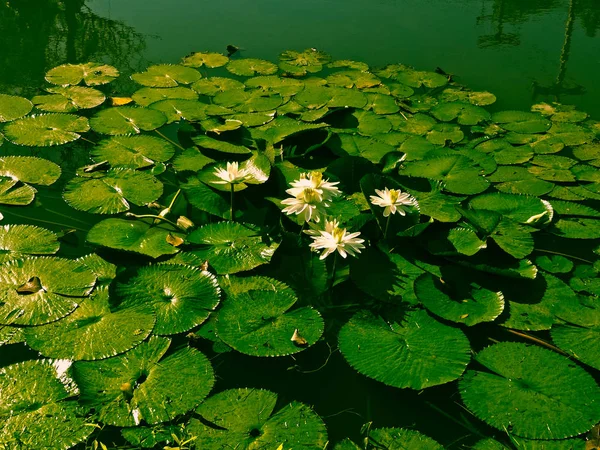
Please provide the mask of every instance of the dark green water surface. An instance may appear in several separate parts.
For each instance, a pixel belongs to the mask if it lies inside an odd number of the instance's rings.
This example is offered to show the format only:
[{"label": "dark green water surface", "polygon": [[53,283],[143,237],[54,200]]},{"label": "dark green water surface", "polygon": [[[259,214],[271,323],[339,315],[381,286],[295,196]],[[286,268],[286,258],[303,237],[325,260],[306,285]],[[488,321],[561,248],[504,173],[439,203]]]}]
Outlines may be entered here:
[{"label": "dark green water surface", "polygon": [[[217,0],[14,0],[0,2],[0,92],[30,97],[39,91],[47,69],[68,62],[98,61],[114,65],[127,75],[153,63],[176,62],[192,51],[224,51],[228,43],[241,47],[243,56],[275,60],[282,50],[314,47],[329,53],[336,59],[351,59],[365,62],[374,67],[399,62],[425,70],[442,69],[473,90],[488,90],[499,98],[493,109],[529,109],[534,101],[558,101],[576,106],[600,121],[600,0]],[[461,448],[480,439],[467,426],[473,419],[460,405],[456,386],[437,386],[422,393],[385,387],[352,371],[336,351],[331,356],[325,343],[306,356],[300,355],[297,360],[273,359],[256,364],[250,356],[226,355],[213,363],[220,377],[216,389],[241,386],[262,386],[280,393],[284,400],[297,400],[318,406],[317,411],[327,423],[332,443],[346,436],[358,439],[361,424],[374,420],[376,427],[391,426],[413,427],[451,448]],[[54,196],[38,195],[38,205],[27,212],[44,226],[59,232],[62,223],[82,232],[73,246],[63,245],[65,253],[82,254],[82,239],[96,218],[66,207],[57,188]],[[57,151],[42,150],[31,154],[66,163],[65,172],[82,165],[82,161],[70,161],[70,155],[51,155]],[[0,354],[8,363],[31,357],[21,346],[16,353]],[[28,222],[28,217],[7,213],[5,223]],[[127,92],[127,81],[115,88]],[[490,342],[471,343],[477,349]],[[478,422],[479,432],[491,432]],[[323,370],[314,371],[328,360]],[[494,338],[506,339],[506,333]]]}]

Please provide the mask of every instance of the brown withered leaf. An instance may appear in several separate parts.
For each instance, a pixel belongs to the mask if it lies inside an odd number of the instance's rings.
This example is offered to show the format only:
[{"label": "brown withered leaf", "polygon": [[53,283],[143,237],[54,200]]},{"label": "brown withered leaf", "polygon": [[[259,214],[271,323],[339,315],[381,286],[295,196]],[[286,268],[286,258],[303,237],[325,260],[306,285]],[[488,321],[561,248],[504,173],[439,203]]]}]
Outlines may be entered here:
[{"label": "brown withered leaf", "polygon": [[17,288],[17,293],[21,295],[28,295],[33,294],[42,290],[43,290],[43,285],[42,287],[41,280],[37,277],[32,277],[25,283]]}]

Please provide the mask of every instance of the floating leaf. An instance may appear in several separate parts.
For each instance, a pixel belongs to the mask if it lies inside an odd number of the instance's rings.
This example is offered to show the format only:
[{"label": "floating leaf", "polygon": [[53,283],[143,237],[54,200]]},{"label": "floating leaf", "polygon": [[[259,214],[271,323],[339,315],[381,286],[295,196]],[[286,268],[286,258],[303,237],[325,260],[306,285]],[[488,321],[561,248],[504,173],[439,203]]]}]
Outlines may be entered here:
[{"label": "floating leaf", "polygon": [[448,143],[452,144],[456,144],[464,139],[464,134],[459,126],[455,125],[447,124],[437,124],[432,127],[432,130],[427,133],[427,140],[432,143],[436,145],[444,146]]},{"label": "floating leaf", "polygon": [[157,318],[154,333],[161,335],[170,335],[184,332],[204,322],[215,308],[219,301],[220,290],[215,277],[208,272],[191,267],[177,264],[153,265],[143,267],[138,270],[137,275],[126,283],[117,284],[116,292],[122,299],[120,307],[136,307],[146,305],[150,306],[155,310]]},{"label": "floating leaf", "polygon": [[146,71],[142,73],[136,73],[130,76],[134,81],[144,86],[151,87],[175,87],[181,84],[188,85],[200,79],[201,75],[198,71],[189,67],[178,65],[164,64],[149,66]]},{"label": "floating leaf", "polygon": [[94,425],[86,420],[83,409],[78,406],[76,401],[69,399],[78,394],[77,387],[67,373],[71,362],[63,360],[32,360],[0,368],[0,418],[3,424],[0,430],[0,442],[13,448],[49,449],[66,450],[83,441],[92,433]]},{"label": "floating leaf", "polygon": [[273,144],[276,144],[291,136],[308,131],[317,129],[326,128],[328,124],[312,124],[302,123],[288,117],[282,116],[284,117],[277,117],[265,125],[260,127],[252,128],[251,133],[254,139],[264,139]]},{"label": "floating leaf", "polygon": [[91,119],[90,123],[93,130],[99,133],[111,135],[139,134],[143,131],[151,131],[160,127],[166,123],[167,119],[164,114],[156,110],[139,107],[124,106],[105,109],[99,112]]},{"label": "floating leaf", "polygon": [[456,119],[459,124],[464,125],[476,125],[481,122],[490,120],[491,116],[485,109],[469,104],[456,102],[454,103],[442,103],[434,107],[431,111],[431,113],[435,118],[444,122],[448,122]]},{"label": "floating leaf", "polygon": [[79,177],[71,179],[65,188],[63,196],[66,202],[75,209],[97,214],[113,214],[130,210],[131,204],[144,205],[156,200],[162,195],[163,189],[162,183],[150,174],[129,169],[112,169],[98,177],[91,178]]},{"label": "floating leaf", "polygon": [[198,122],[207,119],[207,110],[208,106],[200,102],[194,100],[176,99],[169,99],[156,102],[150,105],[148,108],[162,112],[167,118],[167,123],[183,121],[194,122]]},{"label": "floating leaf", "polygon": [[443,450],[443,448],[439,443],[417,431],[400,428],[380,428],[369,430],[366,440],[370,445],[372,441],[373,446],[369,445],[367,448],[380,448],[404,450],[418,450],[426,448],[433,450]]},{"label": "floating leaf", "polygon": [[92,296],[85,301],[72,313],[63,319],[43,326],[25,328],[25,339],[28,345],[48,357],[75,360],[93,360],[107,358],[128,351],[146,339],[152,330],[156,319],[151,306],[147,304],[125,309],[111,310],[109,302],[108,288],[104,288],[94,292]]},{"label": "floating leaf", "polygon": [[536,196],[540,196],[548,193],[554,188],[554,184],[537,178],[524,167],[513,167],[503,166],[498,168],[497,171],[486,178],[490,181],[498,184],[493,185],[501,192],[516,194],[522,194]]},{"label": "floating leaf", "polygon": [[114,137],[102,141],[97,145],[93,147],[90,153],[90,157],[97,162],[107,161],[111,167],[125,167],[139,169],[148,167],[158,163],[168,161],[175,153],[175,149],[170,143],[163,139],[157,137],[145,136],[125,136]]},{"label": "floating leaf", "polygon": [[246,80],[245,85],[250,88],[256,89],[264,95],[272,95],[277,94],[287,98],[295,95],[304,89],[304,82],[300,80],[279,77],[277,76],[259,76]]},{"label": "floating leaf", "polygon": [[51,255],[56,253],[59,249],[59,242],[56,234],[48,230],[38,227],[30,225],[5,225],[0,228],[0,262],[16,259],[29,255]]},{"label": "floating leaf", "polygon": [[229,58],[219,53],[207,52],[195,52],[190,55],[183,58],[182,63],[183,65],[197,68],[205,66],[209,68],[214,68],[224,66],[229,60]]},{"label": "floating leaf", "polygon": [[73,375],[81,391],[80,403],[95,409],[99,420],[106,424],[121,426],[130,426],[139,425],[142,420],[149,424],[154,424],[172,420],[177,416],[193,409],[208,395],[214,382],[214,375],[209,360],[200,352],[191,348],[183,348],[163,358],[171,342],[166,338],[153,337],[123,355],[93,362],[77,361],[73,367]]},{"label": "floating leaf", "polygon": [[[77,261],[54,257],[34,257],[25,259],[7,262],[0,266],[0,323],[7,324],[30,325],[39,325],[53,321],[65,316],[72,312],[84,298],[91,292],[97,277],[86,267]],[[29,284],[32,288],[23,289]]]},{"label": "floating leaf", "polygon": [[256,229],[234,222],[218,222],[220,223],[206,225],[192,232],[187,238],[190,243],[201,245],[201,247],[192,252],[199,257],[210,261],[211,266],[215,269],[218,274],[230,274],[248,270],[269,262],[278,245],[276,242],[265,243]]},{"label": "floating leaf", "polygon": [[333,73],[327,77],[327,81],[328,85],[342,87],[350,89],[353,88],[362,89],[375,87],[381,85],[381,80],[371,73],[357,70],[347,70]]},{"label": "floating leaf", "polygon": [[[295,296],[282,292],[263,290],[251,290],[228,297],[220,311],[216,325],[216,330],[219,337],[225,343],[239,352],[255,356],[283,356],[296,353],[313,344],[323,335],[323,320],[317,311],[309,307],[297,308],[290,310],[296,301]],[[298,345],[293,338],[300,333],[306,344]]]},{"label": "floating leaf", "polygon": [[59,145],[74,141],[81,137],[80,133],[89,131],[90,126],[86,117],[80,117],[70,114],[41,114],[43,115],[32,116],[9,123],[4,129],[5,136],[16,145],[35,146],[41,147]]},{"label": "floating leaf", "polygon": [[600,420],[600,390],[591,376],[562,356],[543,348],[517,343],[502,342],[486,348],[476,355],[475,360],[489,371],[484,372],[472,370],[468,371],[459,383],[461,396],[467,407],[477,416],[490,425],[502,430],[509,430],[517,436],[535,439],[559,439],[574,436],[587,431]]},{"label": "floating leaf", "polygon": [[9,122],[25,116],[32,110],[33,104],[28,100],[22,97],[0,94],[0,123],[5,122]]},{"label": "floating leaf", "polygon": [[[201,78],[190,87],[199,94],[210,96],[214,96],[222,92],[230,91],[238,89],[243,90],[245,89],[245,84],[233,79],[220,77]],[[247,81],[254,80],[251,79]]]},{"label": "floating leaf", "polygon": [[145,87],[137,91],[132,95],[132,99],[139,105],[145,107],[162,100],[176,99],[191,100],[198,100],[198,94],[189,88],[182,87],[162,88],[155,88]]},{"label": "floating leaf", "polygon": [[83,109],[90,109],[100,105],[107,99],[101,91],[91,88],[75,86],[63,87],[47,88],[46,90],[50,95],[35,96],[32,101],[38,109],[49,112],[65,112],[63,113],[74,112]]},{"label": "floating leaf", "polygon": [[230,143],[226,141],[214,139],[208,136],[200,135],[193,138],[194,143],[200,147],[208,149],[216,150],[221,152],[235,154],[246,154],[251,153],[251,150],[243,146]]},{"label": "floating leaf", "polygon": [[534,226],[551,222],[554,215],[554,210],[552,206],[549,202],[533,197],[502,193],[488,193],[474,197],[469,200],[469,206],[474,209],[481,209],[499,212],[503,216],[522,224],[526,224]]},{"label": "floating leaf", "polygon": [[130,220],[111,218],[97,223],[92,227],[87,236],[87,241],[93,244],[99,245],[115,249],[129,251],[143,254],[155,258],[164,255],[178,253],[179,249],[168,243],[167,238],[168,234],[181,237],[185,236],[180,231],[169,225],[162,224],[152,225],[150,221],[136,220]]},{"label": "floating leaf", "polygon": [[446,102],[455,102],[470,103],[477,106],[484,106],[492,104],[496,102],[496,96],[489,92],[474,92],[465,90],[461,90],[453,88],[446,88],[440,96],[440,99]]},{"label": "floating leaf", "polygon": [[243,58],[245,59],[230,60],[226,66],[226,69],[230,72],[236,75],[243,76],[268,75],[275,74],[278,70],[277,65],[265,60],[250,58]]},{"label": "floating leaf", "polygon": [[187,428],[189,434],[198,437],[198,442],[202,443],[203,450],[218,450],[236,446],[240,449],[263,448],[276,449],[279,445],[286,449],[299,448],[324,448],[328,442],[326,429],[322,420],[310,407],[298,402],[287,404],[275,412],[277,394],[265,390],[244,388],[246,389],[231,389],[213,395],[195,410],[201,419],[193,418]]},{"label": "floating leaf", "polygon": [[492,120],[506,130],[521,133],[542,133],[548,131],[553,123],[541,115],[533,113],[518,111],[503,111],[492,114]]},{"label": "floating leaf", "polygon": [[444,325],[429,316],[425,311],[418,310],[407,313],[402,320],[397,319],[387,320],[364,311],[357,313],[341,329],[339,335],[339,349],[350,365],[360,373],[388,385],[401,388],[421,389],[453,381],[463,373],[470,359],[470,347],[466,336],[458,329]]},{"label": "floating leaf", "polygon": [[118,70],[112,66],[89,62],[89,63],[73,65],[74,64],[67,64],[56,67],[47,72],[45,78],[49,83],[62,86],[69,85],[76,85],[83,81],[89,86],[101,85],[109,83],[119,76]]},{"label": "floating leaf", "polygon": [[536,257],[535,261],[538,266],[542,269],[550,273],[556,274],[557,273],[568,273],[572,270],[574,265],[572,261],[565,257],[560,255],[554,255],[544,256],[546,255]]}]

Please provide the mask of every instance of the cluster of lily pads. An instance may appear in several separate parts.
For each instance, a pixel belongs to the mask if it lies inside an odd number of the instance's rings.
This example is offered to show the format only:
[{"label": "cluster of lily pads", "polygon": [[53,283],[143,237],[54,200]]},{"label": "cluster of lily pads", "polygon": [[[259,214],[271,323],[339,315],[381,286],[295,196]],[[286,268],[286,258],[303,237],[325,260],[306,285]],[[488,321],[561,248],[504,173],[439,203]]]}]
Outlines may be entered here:
[{"label": "cluster of lily pads", "polygon": [[[595,379],[600,369],[600,202],[600,124],[570,106],[541,103],[528,112],[486,110],[497,99],[489,92],[472,92],[443,73],[421,71],[397,63],[374,71],[361,61],[335,61],[322,51],[282,52],[279,63],[203,52],[186,56],[179,65],[158,64],[130,77],[141,87],[130,95],[115,95],[104,86],[120,76],[114,67],[94,63],[61,65],[47,72],[45,93],[30,99],[0,93],[0,202],[5,224],[0,229],[0,345],[27,345],[41,356],[0,367],[0,449],[68,448],[77,447],[236,449],[435,449],[443,446],[415,429],[365,426],[363,440],[330,442],[317,404],[279,403],[277,393],[254,387],[214,391],[218,370],[211,360],[221,353],[233,351],[259,358],[290,356],[324,342],[337,348],[355,371],[394,388],[420,390],[454,381],[464,407],[490,428],[473,449],[584,449],[583,436],[600,421],[600,389]],[[88,251],[77,258],[66,257],[61,235],[36,223],[11,223],[11,212],[35,208],[37,193],[57,183],[68,206],[97,217],[85,236]],[[47,156],[58,149],[89,153],[89,163],[68,175]],[[121,431],[118,445],[103,441],[98,436],[106,427]],[[507,330],[502,342],[480,339],[498,333]],[[344,293],[351,289],[361,293],[348,301]],[[36,156],[23,155],[23,146],[32,148]]]}]

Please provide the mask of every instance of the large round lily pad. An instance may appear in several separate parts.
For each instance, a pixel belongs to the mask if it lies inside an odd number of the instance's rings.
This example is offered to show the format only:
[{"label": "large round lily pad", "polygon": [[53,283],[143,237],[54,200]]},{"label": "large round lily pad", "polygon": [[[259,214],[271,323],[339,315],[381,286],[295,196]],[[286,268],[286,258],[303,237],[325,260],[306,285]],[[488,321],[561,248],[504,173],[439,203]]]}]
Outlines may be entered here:
[{"label": "large round lily pad", "polygon": [[98,419],[105,424],[120,426],[138,426],[143,419],[148,425],[168,421],[195,408],[209,394],[214,382],[213,370],[208,359],[200,352],[191,348],[184,348],[164,357],[170,345],[170,340],[158,337],[153,337],[126,353],[115,357],[93,362],[83,361],[76,362],[73,367],[73,375],[81,391],[80,404],[95,408]]},{"label": "large round lily pad", "polygon": [[277,65],[265,60],[250,58],[243,58],[245,59],[230,60],[226,66],[226,69],[230,72],[236,75],[242,76],[269,75],[275,74],[278,70]]},{"label": "large round lily pad", "polygon": [[75,360],[93,360],[107,358],[129,350],[143,341],[151,333],[155,320],[154,313],[150,305],[141,305],[130,308],[111,311],[107,287],[94,292],[92,296],[81,304],[76,310],[65,318],[47,325],[25,328],[25,339],[28,345],[45,356],[55,358]]},{"label": "large round lily pad", "polygon": [[179,65],[164,64],[149,66],[146,71],[142,73],[136,73],[130,76],[134,81],[144,86],[151,87],[160,87],[165,88],[172,87],[176,87],[182,84],[186,85],[195,82],[201,78],[201,74],[196,70],[192,68]]},{"label": "large round lily pad", "polygon": [[51,231],[31,225],[5,225],[0,228],[0,262],[16,259],[29,255],[50,255],[54,254],[58,251],[60,246],[58,240],[57,235]]},{"label": "large round lily pad", "polygon": [[170,335],[184,332],[204,322],[219,303],[220,290],[215,276],[208,272],[189,266],[174,264],[162,264],[143,267],[138,271],[137,275],[125,284],[117,284],[116,293],[123,298],[120,307],[142,306],[147,305],[152,307],[156,311],[157,319],[154,333],[162,335]]},{"label": "large round lily pad", "polygon": [[228,57],[219,53],[209,52],[197,52],[183,58],[182,63],[183,65],[193,67],[201,67],[205,66],[209,68],[214,68],[224,66],[229,61]]},{"label": "large round lily pad", "polygon": [[70,85],[76,85],[83,81],[89,86],[101,85],[109,83],[119,76],[118,70],[111,66],[91,62],[83,64],[66,64],[53,68],[46,73],[46,80],[50,83],[63,86]]},{"label": "large round lily pad", "polygon": [[159,88],[155,88],[145,87],[137,91],[132,95],[132,99],[140,106],[148,106],[156,102],[169,99],[174,99],[197,100],[198,96],[197,93],[190,89],[185,87]]},{"label": "large round lily pad", "polygon": [[324,327],[323,320],[317,311],[309,307],[291,309],[296,301],[295,297],[284,291],[280,292],[254,289],[228,297],[219,312],[216,328],[217,333],[221,340],[231,347],[243,353],[255,356],[283,356],[299,352],[316,342],[321,337]]},{"label": "large round lily pad", "polygon": [[419,450],[423,449],[440,450],[444,448],[437,442],[431,438],[417,431],[408,429],[398,428],[377,428],[369,431],[366,440],[368,449],[372,449],[383,448],[391,450]]},{"label": "large round lily pad", "polygon": [[143,131],[151,131],[160,127],[166,123],[167,119],[165,115],[161,112],[156,110],[139,107],[124,106],[105,109],[99,112],[91,119],[90,123],[93,130],[102,134],[115,135],[139,134]]},{"label": "large round lily pad", "polygon": [[9,140],[18,145],[45,147],[64,144],[77,140],[81,137],[81,133],[89,131],[90,127],[86,117],[69,114],[43,114],[17,120],[8,124],[4,129],[4,134]]},{"label": "large round lily pad", "polygon": [[98,214],[113,214],[129,210],[132,204],[139,205],[144,205],[156,200],[163,194],[163,184],[150,174],[129,169],[113,169],[98,177],[78,177],[71,179],[65,188],[63,196],[66,202],[75,209]]},{"label": "large round lily pad", "polygon": [[151,166],[157,163],[168,161],[175,153],[175,148],[166,140],[157,137],[144,135],[142,136],[120,136],[101,141],[98,145],[94,147],[90,153],[91,158],[97,162],[108,161],[111,167],[127,167],[139,169]]},{"label": "large round lily pad", "polygon": [[197,441],[202,443],[202,448],[206,450],[218,450],[228,448],[235,448],[239,450],[247,450],[263,448],[276,449],[280,446],[287,449],[296,448],[324,448],[328,440],[325,426],[322,420],[310,407],[298,402],[292,402],[275,411],[277,395],[267,390],[246,388],[244,389],[232,389],[221,392],[212,396],[196,409],[196,413],[203,419],[193,418],[187,428],[188,433],[197,437]]},{"label": "large round lily pad", "polygon": [[35,96],[32,101],[38,109],[49,112],[61,112],[68,113],[77,111],[81,109],[90,109],[100,105],[105,101],[106,97],[101,91],[92,88],[76,86],[62,87],[47,88],[48,95]]},{"label": "large round lily pad", "polygon": [[600,389],[589,374],[566,358],[546,349],[518,343],[502,342],[486,348],[476,355],[475,360],[488,370],[484,371],[469,370],[459,384],[461,396],[466,405],[475,415],[491,425],[501,430],[507,430],[518,436],[535,439],[561,439],[577,435],[587,431],[600,420]]},{"label": "large round lily pad", "polygon": [[78,389],[68,374],[70,362],[62,360],[31,360],[0,369],[0,419],[2,423],[0,430],[0,442],[8,449],[41,449],[66,450],[83,441],[94,431],[94,425],[85,416],[85,412],[72,398],[78,394]]},{"label": "large round lily pad", "polygon": [[365,311],[358,312],[341,329],[339,335],[339,349],[350,365],[362,374],[391,386],[402,388],[421,389],[453,381],[463,373],[470,359],[470,347],[468,339],[459,329],[444,325],[434,319],[424,310],[416,310],[406,314],[403,318],[396,318],[388,320]]},{"label": "large round lily pad", "polygon": [[230,274],[252,269],[260,265],[268,263],[279,244],[272,241],[268,243],[264,242],[258,231],[248,226],[233,222],[221,222],[214,224],[210,224],[193,231],[188,237],[188,242],[200,246],[193,250],[194,254],[208,261],[218,274]]},{"label": "large round lily pad", "polygon": [[0,266],[0,323],[6,324],[33,325],[39,325],[53,321],[70,314],[91,291],[95,284],[96,278],[92,271],[79,262],[72,260],[55,257],[33,257],[26,259],[11,261]]},{"label": "large round lily pad", "polygon": [[33,109],[33,104],[28,100],[21,97],[3,94],[0,94],[0,123],[5,122],[9,122],[27,115]]}]

